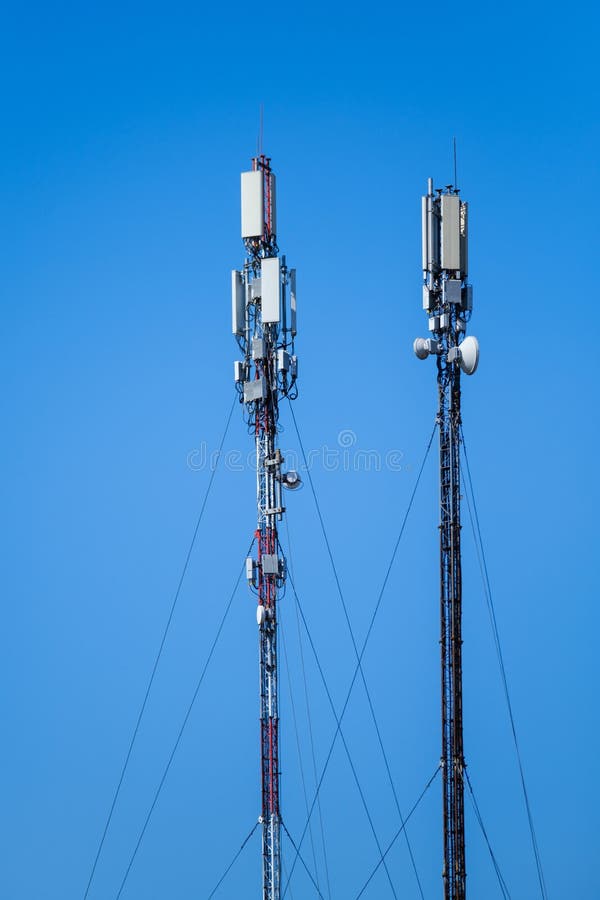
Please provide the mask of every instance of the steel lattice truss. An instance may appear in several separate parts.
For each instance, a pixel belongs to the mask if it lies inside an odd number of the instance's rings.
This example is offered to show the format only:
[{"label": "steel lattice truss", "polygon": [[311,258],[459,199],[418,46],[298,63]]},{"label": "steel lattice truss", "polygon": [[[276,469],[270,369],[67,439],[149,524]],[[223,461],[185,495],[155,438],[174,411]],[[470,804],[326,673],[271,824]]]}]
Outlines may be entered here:
[{"label": "steel lattice truss", "polygon": [[440,483],[440,585],[442,730],[443,818],[444,853],[443,876],[445,900],[466,900],[464,794],[465,764],[463,742],[462,667],[462,608],[460,486],[461,372],[473,375],[478,365],[479,348],[475,338],[465,336],[472,309],[472,287],[467,284],[468,264],[468,208],[452,185],[434,191],[433,182],[429,178],[427,194],[422,200],[423,260],[423,307],[427,314],[430,339],[418,338],[414,344],[415,353],[422,360],[433,354],[437,362]]},{"label": "steel lattice truss", "polygon": [[444,869],[443,874],[446,900],[464,900],[466,888],[465,858],[463,717],[462,708],[462,643],[461,630],[462,608],[460,494],[460,369],[457,362],[447,364],[447,352],[438,358],[440,483],[440,598],[442,693],[442,758],[444,837]]},{"label": "steel lattice truss", "polygon": [[242,174],[242,233],[247,255],[243,270],[233,272],[233,329],[245,359],[235,365],[237,386],[249,428],[255,438],[257,493],[256,559],[247,559],[247,578],[257,597],[257,619],[259,634],[260,732],[261,757],[263,900],[279,900],[281,891],[281,816],[280,803],[277,602],[285,581],[285,560],[280,549],[277,526],[285,511],[282,501],[282,484],[290,485],[290,473],[282,473],[283,458],[278,447],[279,400],[283,396],[295,399],[296,357],[292,355],[295,330],[295,271],[286,269],[285,257],[279,258],[275,230],[275,180],[268,158],[262,155],[253,160],[253,171]]}]

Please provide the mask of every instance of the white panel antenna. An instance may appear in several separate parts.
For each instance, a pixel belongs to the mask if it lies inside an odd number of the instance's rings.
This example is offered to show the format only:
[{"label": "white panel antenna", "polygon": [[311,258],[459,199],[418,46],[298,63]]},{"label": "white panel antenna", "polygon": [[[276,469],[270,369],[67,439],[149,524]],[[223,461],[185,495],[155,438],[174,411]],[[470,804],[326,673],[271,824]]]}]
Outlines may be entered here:
[{"label": "white panel antenna", "polygon": [[292,337],[295,337],[297,333],[297,311],[296,288],[296,269],[290,269],[290,292],[291,332]]},{"label": "white panel antenna", "polygon": [[264,174],[260,171],[249,171],[241,173],[241,232],[242,238],[258,238],[263,237],[265,220],[264,215]]},{"label": "white panel antenna", "polygon": [[262,321],[264,324],[275,323],[279,323],[281,315],[281,286],[280,259],[277,257],[265,258],[261,261],[261,299]]},{"label": "white panel antenna", "polygon": [[270,215],[270,230],[275,236],[277,233],[276,204],[276,175],[271,171],[268,176],[268,186],[269,194],[268,199]]},{"label": "white panel antenna", "polygon": [[443,194],[441,200],[441,268],[448,270],[460,270],[460,200],[457,194]]},{"label": "white panel antenna", "polygon": [[233,270],[231,274],[232,280],[232,333],[236,335],[243,335],[245,331],[245,286],[241,272],[237,270]]}]

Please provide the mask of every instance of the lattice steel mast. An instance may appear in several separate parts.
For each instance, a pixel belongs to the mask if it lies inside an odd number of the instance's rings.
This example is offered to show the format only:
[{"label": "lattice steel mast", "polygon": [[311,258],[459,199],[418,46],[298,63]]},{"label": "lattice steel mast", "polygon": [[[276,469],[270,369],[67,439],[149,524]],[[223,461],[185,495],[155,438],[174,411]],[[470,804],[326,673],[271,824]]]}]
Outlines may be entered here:
[{"label": "lattice steel mast", "polygon": [[460,199],[458,189],[451,185],[434,191],[432,179],[428,179],[428,195],[422,198],[423,273],[423,307],[428,315],[431,339],[418,338],[413,345],[419,359],[435,354],[437,362],[439,449],[440,467],[440,591],[442,694],[442,745],[444,858],[443,877],[445,900],[465,900],[466,890],[464,800],[464,770],[462,688],[462,643],[461,630],[462,608],[460,486],[461,371],[472,375],[478,364],[479,350],[476,338],[464,336],[472,309],[472,287],[466,283],[468,272],[468,205]]},{"label": "lattice steel mast", "polygon": [[281,888],[280,799],[277,615],[277,601],[285,580],[285,561],[279,547],[277,524],[283,518],[282,487],[294,488],[301,482],[296,472],[282,472],[283,457],[277,446],[279,403],[281,396],[296,397],[297,360],[293,350],[296,327],[295,270],[287,268],[284,255],[279,258],[276,235],[275,182],[269,159],[262,154],[252,160],[252,171],[241,173],[242,237],[247,250],[243,271],[232,271],[232,330],[244,355],[243,361],[235,362],[235,380],[250,431],[255,436],[258,520],[255,534],[257,557],[247,559],[247,579],[257,598],[257,620],[259,631],[260,739],[261,748],[263,900],[279,900]]}]

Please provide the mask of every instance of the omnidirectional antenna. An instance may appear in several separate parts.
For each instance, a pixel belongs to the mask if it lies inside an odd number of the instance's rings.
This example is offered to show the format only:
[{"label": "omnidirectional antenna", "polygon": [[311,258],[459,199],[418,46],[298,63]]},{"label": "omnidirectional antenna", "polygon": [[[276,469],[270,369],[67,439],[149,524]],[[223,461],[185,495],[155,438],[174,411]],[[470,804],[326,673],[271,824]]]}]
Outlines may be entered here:
[{"label": "omnidirectional antenna", "polygon": [[461,373],[473,375],[480,359],[477,338],[465,336],[472,311],[472,288],[468,283],[468,206],[458,195],[456,184],[435,191],[430,177],[427,193],[422,199],[422,236],[423,308],[427,315],[430,337],[415,339],[414,350],[419,359],[435,357],[437,369],[440,478],[440,594],[442,697],[443,836],[444,842],[443,879],[445,900],[466,900],[464,797],[463,709],[462,698],[462,608],[460,482]]},{"label": "omnidirectional antenna", "polygon": [[296,272],[287,267],[285,257],[279,255],[276,237],[275,176],[271,168],[271,160],[262,154],[262,109],[261,105],[260,153],[252,162],[252,170],[241,174],[242,236],[247,253],[243,269],[232,271],[232,329],[244,358],[234,363],[234,377],[245,419],[255,440],[257,497],[256,557],[246,559],[247,582],[257,601],[256,611],[259,645],[260,722],[262,859],[262,900],[281,900],[281,820],[280,801],[277,602],[285,583],[286,565],[279,546],[278,526],[285,512],[283,488],[296,489],[301,484],[297,472],[283,470],[284,459],[278,447],[279,400],[284,397],[296,398],[297,359],[294,352],[296,329]]},{"label": "omnidirectional antenna", "polygon": [[458,193],[457,165],[457,144],[456,137],[453,137],[453,152],[454,174],[454,187],[456,192]]}]

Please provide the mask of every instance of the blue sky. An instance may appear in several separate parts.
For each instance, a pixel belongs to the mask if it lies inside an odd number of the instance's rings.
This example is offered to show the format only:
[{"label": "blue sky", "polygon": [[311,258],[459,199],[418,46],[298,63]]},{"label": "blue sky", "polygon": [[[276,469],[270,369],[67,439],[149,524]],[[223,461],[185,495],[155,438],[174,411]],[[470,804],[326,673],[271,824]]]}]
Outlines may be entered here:
[{"label": "blue sky", "polygon": [[[228,272],[244,260],[239,233],[239,174],[255,151],[259,104],[265,107],[264,143],[278,176],[279,244],[298,271],[300,394],[295,410],[305,446],[337,448],[341,431],[352,431],[357,449],[401,453],[400,471],[329,471],[317,463],[313,475],[354,628],[364,634],[432,426],[436,404],[434,368],[413,358],[412,340],[425,331],[420,292],[420,197],[431,174],[439,185],[452,179],[451,145],[457,136],[459,184],[470,203],[470,258],[475,307],[471,329],[482,345],[481,368],[464,383],[464,425],[524,763],[551,900],[598,897],[598,591],[594,565],[597,507],[594,344],[588,333],[597,231],[597,10],[577,4],[561,8],[527,2],[490,9],[474,3],[420,7],[304,4],[257,9],[241,5],[31,4],[4,10],[0,57],[3,125],[0,253],[3,297],[3,651],[0,657],[3,714],[0,895],[11,900],[81,899],[128,740],[210,473],[189,465],[190,452],[218,446],[233,395]],[[205,898],[258,816],[257,648],[253,601],[242,584],[125,890],[125,900]],[[218,470],[156,683],[90,897],[113,899],[252,534],[255,514],[253,473]],[[439,760],[436,464],[432,453],[365,659],[365,669],[402,806],[409,809]],[[469,770],[490,838],[514,900],[538,897],[524,809],[474,546],[465,517],[465,744]],[[352,651],[309,489],[289,497],[289,525],[296,586],[336,704],[341,706],[353,668]],[[334,898],[354,898],[378,856],[340,749],[323,788],[323,814]],[[382,841],[394,834],[398,822],[362,695],[358,689],[348,711],[347,735]],[[441,896],[441,805],[438,781],[411,821],[410,835],[426,898]],[[283,813],[293,837],[303,828],[303,795],[286,671],[282,672]],[[500,896],[482,836],[467,803],[470,896]],[[280,609],[300,727],[301,762],[309,759],[293,598],[288,594]],[[259,896],[259,842],[256,834],[217,897]],[[318,762],[324,758],[334,726],[316,670],[305,648]],[[405,847],[399,840],[388,861],[400,896],[418,897]],[[247,453],[250,440],[236,409],[225,449]],[[282,446],[299,451],[289,413],[283,410]],[[295,900],[313,895],[301,871],[293,883]],[[390,895],[380,874],[366,897]]]}]

